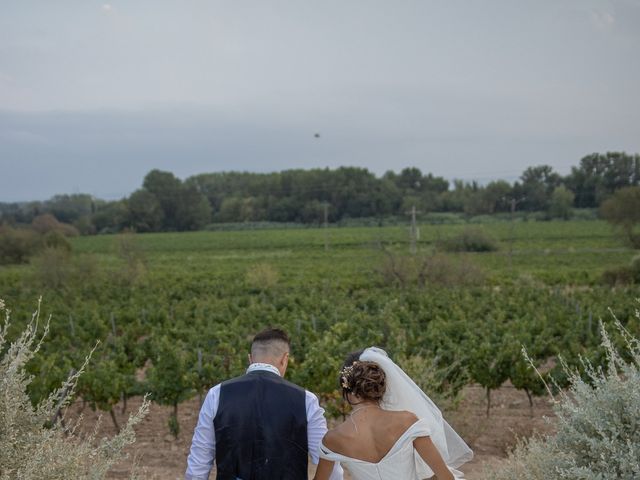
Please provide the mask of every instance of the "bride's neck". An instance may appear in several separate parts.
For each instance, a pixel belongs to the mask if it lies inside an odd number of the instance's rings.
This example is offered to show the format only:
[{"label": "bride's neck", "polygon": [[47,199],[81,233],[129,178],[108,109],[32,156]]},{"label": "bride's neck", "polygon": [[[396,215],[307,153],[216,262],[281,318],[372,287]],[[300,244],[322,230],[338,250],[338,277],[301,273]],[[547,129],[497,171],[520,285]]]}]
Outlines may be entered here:
[{"label": "bride's neck", "polygon": [[351,404],[352,408],[352,410],[354,410],[372,407],[379,407],[379,403],[372,401],[360,401],[362,402],[353,403]]}]

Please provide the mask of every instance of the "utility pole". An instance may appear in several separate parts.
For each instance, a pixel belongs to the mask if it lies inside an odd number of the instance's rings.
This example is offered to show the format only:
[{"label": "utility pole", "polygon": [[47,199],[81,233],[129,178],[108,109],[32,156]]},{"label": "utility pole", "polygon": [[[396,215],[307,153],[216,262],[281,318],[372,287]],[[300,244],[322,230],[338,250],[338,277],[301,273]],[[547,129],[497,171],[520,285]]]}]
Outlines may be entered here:
[{"label": "utility pole", "polygon": [[512,264],[513,246],[515,239],[515,226],[514,222],[515,218],[516,205],[526,199],[523,197],[517,200],[515,198],[511,198],[510,203],[510,228],[509,249],[509,253],[508,258],[509,262],[509,270],[512,271]]},{"label": "utility pole", "polygon": [[411,211],[406,213],[411,215],[410,239],[410,253],[415,254],[417,250],[416,245],[417,240],[418,236],[418,232],[416,224],[416,214],[421,212],[416,210],[415,204],[413,205]]},{"label": "utility pole", "polygon": [[324,221],[323,225],[324,231],[324,246],[325,252],[329,250],[328,226],[328,212],[329,206],[328,202],[323,203],[324,213]]}]

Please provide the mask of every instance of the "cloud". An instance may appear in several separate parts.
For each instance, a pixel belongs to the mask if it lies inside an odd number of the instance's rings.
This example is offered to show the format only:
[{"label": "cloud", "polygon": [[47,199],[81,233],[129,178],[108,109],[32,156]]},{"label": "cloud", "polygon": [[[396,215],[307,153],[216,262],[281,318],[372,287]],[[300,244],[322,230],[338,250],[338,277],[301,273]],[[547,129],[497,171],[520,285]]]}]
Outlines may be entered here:
[{"label": "cloud", "polygon": [[4,142],[10,142],[16,145],[32,145],[49,146],[54,145],[45,136],[35,133],[29,131],[9,129],[10,130],[0,130],[0,139]]},{"label": "cloud", "polygon": [[9,84],[14,83],[14,81],[13,77],[0,71],[0,84]]},{"label": "cloud", "polygon": [[616,21],[615,16],[610,12],[594,10],[590,10],[589,13],[591,21],[593,25],[597,30],[602,31],[607,31],[612,29]]},{"label": "cloud", "polygon": [[112,5],[108,3],[106,3],[102,5],[102,11],[106,13],[110,13],[113,9]]}]

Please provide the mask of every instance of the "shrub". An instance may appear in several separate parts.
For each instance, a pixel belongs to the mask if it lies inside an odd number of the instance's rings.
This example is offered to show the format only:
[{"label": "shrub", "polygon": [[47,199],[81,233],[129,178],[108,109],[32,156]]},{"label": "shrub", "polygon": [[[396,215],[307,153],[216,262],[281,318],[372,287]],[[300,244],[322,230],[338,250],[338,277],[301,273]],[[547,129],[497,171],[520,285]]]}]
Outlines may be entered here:
[{"label": "shrub", "polygon": [[615,227],[621,231],[628,244],[634,248],[640,248],[640,235],[637,231],[640,224],[640,186],[623,187],[618,190],[608,199],[602,204],[600,209],[602,217]]},{"label": "shrub", "polygon": [[[625,350],[622,354],[613,345],[607,332],[601,324],[602,345],[606,352],[607,366],[595,367],[585,360],[586,380],[563,364],[564,373],[569,377],[570,388],[568,392],[562,394],[555,406],[557,417],[557,431],[554,435],[535,437],[526,442],[520,442],[509,457],[490,477],[497,480],[516,479],[531,480],[582,479],[586,480],[631,479],[640,478],[640,374],[640,341],[629,334],[616,319],[616,325],[625,344]],[[636,317],[640,321],[640,312],[636,310]]]},{"label": "shrub", "polygon": [[95,256],[90,254],[86,254],[82,255],[76,255],[72,260],[72,279],[75,284],[83,286],[90,285],[92,281],[93,281],[100,276],[100,272],[97,260]]},{"label": "shrub", "polygon": [[551,198],[548,211],[549,218],[557,218],[567,220],[571,218],[575,195],[572,191],[567,189],[563,184],[554,189]]},{"label": "shrub", "polygon": [[602,275],[602,282],[610,286],[625,285],[632,283],[633,279],[630,268],[626,266],[620,266],[622,267],[613,268],[605,270]]},{"label": "shrub", "polygon": [[135,441],[134,427],[148,413],[149,403],[146,399],[136,414],[131,416],[121,433],[111,438],[95,439],[95,432],[87,438],[81,438],[76,432],[79,422],[66,427],[58,420],[59,414],[69,404],[78,380],[88,362],[88,357],[78,373],[71,376],[56,390],[34,408],[27,393],[27,388],[33,378],[25,373],[25,365],[35,356],[48,332],[49,322],[45,323],[43,336],[38,335],[39,306],[31,321],[16,341],[8,345],[7,334],[9,326],[9,315],[0,299],[0,310],[4,310],[5,320],[0,332],[0,351],[4,352],[0,360],[0,480],[19,479],[27,480],[44,478],[51,479],[104,479],[110,467],[124,458],[123,448]]},{"label": "shrub", "polygon": [[58,231],[53,230],[46,233],[43,237],[43,245],[48,248],[60,249],[69,253],[71,252],[72,248],[71,244],[63,234]]},{"label": "shrub", "polygon": [[275,287],[278,281],[279,275],[275,267],[269,264],[261,263],[253,266],[248,269],[245,276],[245,281],[250,288],[257,290],[263,290]]},{"label": "shrub", "polygon": [[602,273],[602,282],[611,286],[633,284],[640,284],[640,255],[636,255],[631,261],[629,265],[609,269]]},{"label": "shrub", "polygon": [[89,215],[86,215],[81,217],[74,221],[73,225],[78,231],[80,235],[93,235],[97,233],[96,230],[95,225],[93,224]]},{"label": "shrub", "polygon": [[39,233],[44,234],[51,232],[58,232],[65,236],[79,236],[79,230],[70,224],[59,222],[55,216],[47,213],[38,216],[33,219],[31,225],[33,230]]},{"label": "shrub", "polygon": [[481,229],[476,227],[469,227],[464,229],[461,233],[455,236],[442,240],[438,243],[438,247],[443,250],[450,252],[487,252],[496,251],[498,247],[494,239],[492,238]]},{"label": "shrub", "polygon": [[505,219],[496,214],[483,214],[481,215],[476,215],[472,217],[467,221],[472,224],[481,224],[494,223],[502,221],[505,221]]},{"label": "shrub", "polygon": [[637,278],[637,279],[640,283],[640,255],[635,255],[637,256],[633,257],[630,263],[630,267],[632,271],[636,274]]},{"label": "shrub", "polygon": [[598,210],[591,208],[592,209],[586,208],[576,208],[572,210],[572,220],[598,220]]},{"label": "shrub", "polygon": [[446,212],[431,212],[421,217],[420,222],[428,224],[460,224],[464,223],[464,219],[462,214]]},{"label": "shrub", "polygon": [[381,280],[384,285],[400,287],[406,287],[418,283],[419,273],[424,266],[424,261],[423,257],[402,255],[397,255],[383,247],[383,250],[386,255],[381,264],[377,269],[377,272],[380,276]]},{"label": "shrub", "polygon": [[27,262],[29,257],[41,247],[41,240],[39,235],[33,231],[28,229],[18,229],[7,226],[0,226],[0,264],[17,264]]},{"label": "shrub", "polygon": [[386,256],[377,270],[384,285],[394,286],[403,288],[413,286],[423,287],[427,285],[450,287],[481,284],[486,278],[484,272],[467,258],[460,258],[455,260],[443,254],[429,255],[398,255],[384,248]]},{"label": "shrub", "polygon": [[132,286],[141,282],[145,277],[147,273],[147,263],[144,251],[139,245],[136,239],[136,234],[131,232],[127,232],[116,236],[116,251],[118,256],[124,263],[123,268],[116,272],[116,280],[122,283]]},{"label": "shrub", "polygon": [[69,251],[60,248],[46,247],[37,255],[32,260],[36,281],[45,287],[53,289],[59,289],[67,283],[71,272],[70,255]]},{"label": "shrub", "polygon": [[438,285],[448,287],[478,285],[482,283],[486,280],[486,276],[483,270],[472,262],[469,258],[462,257],[455,260],[448,256],[439,254],[429,257],[426,261],[426,266],[424,274],[424,284]]}]

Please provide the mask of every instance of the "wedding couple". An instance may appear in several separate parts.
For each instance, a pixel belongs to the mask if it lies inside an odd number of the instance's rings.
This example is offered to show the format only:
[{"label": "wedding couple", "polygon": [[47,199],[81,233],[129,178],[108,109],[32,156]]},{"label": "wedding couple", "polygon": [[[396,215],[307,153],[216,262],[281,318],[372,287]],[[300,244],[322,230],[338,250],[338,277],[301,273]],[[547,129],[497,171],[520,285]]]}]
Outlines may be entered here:
[{"label": "wedding couple", "polygon": [[349,355],[339,375],[343,398],[353,407],[345,422],[328,432],[323,410],[314,394],[283,379],[288,365],[290,342],[286,332],[272,328],[254,336],[249,357],[250,365],[245,375],[218,384],[210,390],[203,404],[193,437],[185,480],[207,480],[215,459],[218,480],[301,480],[308,478],[308,458],[318,466],[313,480],[339,480],[343,478],[342,466],[346,467],[353,480],[417,480],[434,477],[439,480],[463,478],[455,468],[472,459],[473,453],[443,418],[440,411],[424,392],[380,349],[373,347]]}]

